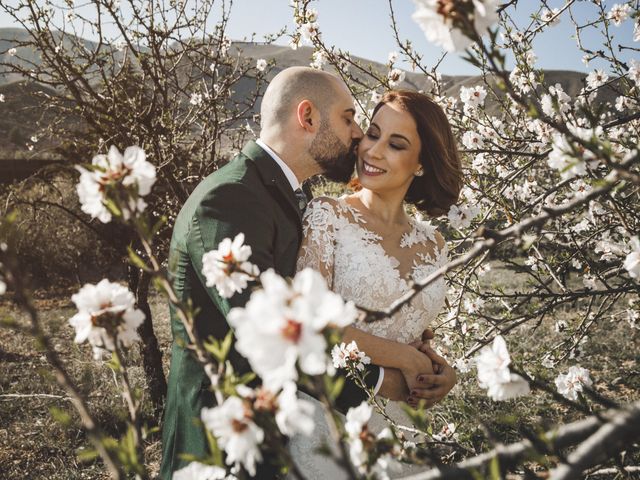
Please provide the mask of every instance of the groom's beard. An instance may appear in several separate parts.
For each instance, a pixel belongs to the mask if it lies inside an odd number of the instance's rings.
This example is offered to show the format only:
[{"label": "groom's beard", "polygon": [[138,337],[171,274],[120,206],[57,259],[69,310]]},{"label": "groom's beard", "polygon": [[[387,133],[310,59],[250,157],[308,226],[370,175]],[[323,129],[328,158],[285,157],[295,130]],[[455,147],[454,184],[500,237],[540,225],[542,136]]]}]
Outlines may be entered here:
[{"label": "groom's beard", "polygon": [[352,176],[357,158],[357,152],[358,140],[352,141],[351,145],[345,145],[334,133],[326,122],[321,122],[320,128],[318,134],[310,146],[309,153],[315,160],[320,167],[322,175],[328,179],[336,182],[347,183]]}]

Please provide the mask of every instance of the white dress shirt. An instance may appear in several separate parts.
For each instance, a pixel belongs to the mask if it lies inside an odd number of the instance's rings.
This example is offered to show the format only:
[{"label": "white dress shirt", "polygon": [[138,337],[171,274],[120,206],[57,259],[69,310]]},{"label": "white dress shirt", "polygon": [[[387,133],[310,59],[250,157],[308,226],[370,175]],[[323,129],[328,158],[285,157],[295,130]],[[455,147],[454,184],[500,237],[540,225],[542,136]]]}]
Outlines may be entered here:
[{"label": "white dress shirt", "polygon": [[301,184],[294,173],[288,165],[268,146],[260,139],[256,139],[256,143],[272,157],[279,166],[285,175],[291,186],[294,191],[300,188]]}]

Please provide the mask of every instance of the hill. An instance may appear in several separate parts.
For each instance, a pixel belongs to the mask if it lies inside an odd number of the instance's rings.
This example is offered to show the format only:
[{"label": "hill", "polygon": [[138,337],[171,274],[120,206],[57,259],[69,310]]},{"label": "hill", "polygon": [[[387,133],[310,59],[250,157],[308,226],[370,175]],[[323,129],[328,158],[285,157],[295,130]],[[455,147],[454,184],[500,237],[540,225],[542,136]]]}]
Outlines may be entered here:
[{"label": "hill", "polygon": [[[0,159],[17,158],[41,158],[55,146],[55,142],[50,140],[32,141],[32,137],[39,128],[46,126],[48,121],[46,105],[47,97],[57,94],[54,90],[14,73],[7,73],[7,67],[0,67],[0,95],[4,95],[4,103],[0,102]],[[263,58],[276,64],[269,73],[268,80],[288,66],[307,65],[312,61],[313,48],[309,47],[301,47],[296,50],[283,46],[244,42],[234,42],[231,47],[230,55],[253,61]],[[10,57],[8,53],[0,54],[0,62],[17,62],[24,66],[30,64],[39,65],[42,60],[39,53],[19,44],[28,40],[28,33],[24,30],[16,28],[2,28],[0,32],[0,52],[6,52],[10,48],[17,48],[17,55]],[[569,71],[545,71],[546,82],[550,84],[560,83],[565,91],[571,96],[575,96],[583,86],[585,75],[579,72]],[[483,84],[482,76],[453,76],[443,75],[442,80],[446,95],[458,97],[461,87],[466,87]],[[406,72],[406,77],[400,87],[419,90],[427,88],[428,81],[422,73]],[[244,77],[234,88],[233,100],[240,101],[256,89],[255,79]],[[63,45],[70,45],[79,43],[89,50],[97,48],[97,43],[88,40],[78,39],[66,34],[58,33]],[[386,65],[366,59],[353,57],[364,66],[385,75],[387,70]],[[610,90],[600,95],[599,99],[612,100],[616,95]],[[122,55],[109,45],[100,47],[116,55]],[[77,119],[69,119],[64,123],[71,125],[78,123]],[[491,112],[496,109],[489,100],[487,108]],[[187,67],[190,60],[185,56],[184,61]],[[0,166],[0,179],[4,175]]]}]

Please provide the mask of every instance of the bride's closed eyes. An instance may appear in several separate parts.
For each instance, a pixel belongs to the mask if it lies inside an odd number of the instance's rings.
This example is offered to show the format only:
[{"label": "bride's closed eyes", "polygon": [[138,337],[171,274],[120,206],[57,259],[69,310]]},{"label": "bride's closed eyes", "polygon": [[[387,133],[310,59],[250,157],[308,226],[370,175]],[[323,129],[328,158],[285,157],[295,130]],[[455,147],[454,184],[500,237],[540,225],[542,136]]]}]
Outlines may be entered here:
[{"label": "bride's closed eyes", "polygon": [[[379,133],[376,128],[370,127],[366,133],[367,138],[372,140],[376,140],[380,137]],[[388,143],[392,149],[399,150],[405,150],[407,147],[401,143],[399,143],[396,141],[392,141]],[[392,138],[396,136],[401,137],[400,135],[392,135]]]}]

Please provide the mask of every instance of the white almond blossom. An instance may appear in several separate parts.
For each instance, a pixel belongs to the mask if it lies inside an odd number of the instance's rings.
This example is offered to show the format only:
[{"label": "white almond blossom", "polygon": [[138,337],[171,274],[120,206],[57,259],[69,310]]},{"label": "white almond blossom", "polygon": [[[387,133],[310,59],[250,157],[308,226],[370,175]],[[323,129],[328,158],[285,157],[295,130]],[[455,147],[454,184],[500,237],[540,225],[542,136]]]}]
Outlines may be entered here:
[{"label": "white almond blossom", "polygon": [[333,364],[335,368],[347,368],[349,365],[361,371],[365,369],[364,365],[371,363],[371,359],[363,352],[359,350],[355,341],[353,341],[348,344],[342,343],[333,346],[331,353]]},{"label": "white almond blossom", "polygon": [[92,345],[95,359],[101,359],[105,350],[114,351],[117,346],[129,347],[136,341],[141,340],[136,330],[144,320],[145,316],[141,310],[135,308],[135,297],[127,288],[119,284],[103,279],[97,285],[85,284],[78,293],[72,295],[71,299],[76,305],[79,312],[69,319],[69,323],[76,330],[75,343],[83,343],[86,339]]},{"label": "white almond blossom", "polygon": [[289,381],[283,388],[277,399],[278,409],[275,417],[279,430],[285,435],[290,436],[296,433],[300,433],[307,436],[312,434],[315,426],[313,418],[314,406],[310,401],[297,398],[297,389],[295,383]]},{"label": "white almond blossom", "polygon": [[636,87],[640,87],[640,62],[634,59],[630,59],[628,63],[629,65],[629,69],[627,72],[629,79],[633,81],[636,85]]},{"label": "white almond blossom", "polygon": [[623,21],[627,19],[632,10],[630,5],[626,4],[614,4],[611,9],[607,14],[607,18],[613,21],[614,25],[619,26],[621,25]]},{"label": "white almond blossom", "polygon": [[105,203],[107,199],[105,195],[108,186],[121,186],[135,189],[135,195],[126,199],[126,205],[121,205],[123,217],[126,221],[134,214],[145,210],[146,204],[141,197],[148,195],[156,179],[156,170],[153,164],[147,161],[145,153],[142,149],[136,146],[129,146],[121,155],[116,147],[112,145],[107,155],[96,155],[92,160],[93,170],[88,170],[80,166],[76,167],[80,174],[80,178],[77,189],[82,211],[105,223],[111,222],[112,216]]},{"label": "white almond blossom", "polygon": [[640,41],[640,20],[634,24],[633,35],[633,41],[636,42]]},{"label": "white almond blossom", "polygon": [[7,287],[6,283],[4,281],[0,280],[0,295],[4,295],[6,293]]},{"label": "white almond blossom", "polygon": [[452,205],[448,213],[448,219],[452,227],[456,229],[463,229],[467,228],[471,225],[471,221],[480,213],[480,208],[475,205],[464,204],[460,206]]},{"label": "white almond blossom", "polygon": [[327,53],[323,50],[317,50],[313,52],[312,61],[310,65],[311,67],[319,70],[323,68],[324,64],[325,66],[329,59]]},{"label": "white almond blossom", "polygon": [[388,80],[390,88],[394,88],[404,81],[406,73],[400,69],[394,68],[388,72]]},{"label": "white almond blossom", "polygon": [[487,395],[495,401],[506,400],[529,393],[529,386],[526,380],[517,374],[511,373],[508,367],[511,362],[505,340],[500,336],[496,336],[492,345],[483,347],[476,359],[476,364],[478,372],[478,379],[480,387],[488,390]]},{"label": "white almond blossom", "polygon": [[597,287],[597,278],[594,276],[589,274],[585,274],[582,280],[585,288],[585,289],[590,290],[595,290]]},{"label": "white almond blossom", "polygon": [[455,369],[456,369],[461,373],[468,373],[471,369],[471,362],[464,358],[460,358],[455,361],[453,365]]},{"label": "white almond blossom", "polygon": [[307,22],[300,25],[298,31],[302,40],[308,43],[312,43],[313,38],[315,38],[319,33],[318,27],[317,23],[313,22]]},{"label": "white almond blossom", "polygon": [[[402,449],[396,441],[390,428],[386,427],[376,436],[376,441],[380,443],[385,442],[384,445],[388,450],[377,458],[375,464],[371,466],[369,473],[372,478],[383,480],[391,480],[389,473],[393,473],[393,478],[397,478],[402,470],[402,464],[396,459],[402,455]],[[360,473],[368,473],[361,468]]]},{"label": "white almond blossom", "polygon": [[[563,179],[567,179],[587,174],[587,167],[593,169],[598,165],[598,161],[592,152],[588,151],[578,144],[572,144],[564,135],[556,134],[553,139],[552,144],[552,150],[548,156],[547,163],[551,168],[559,171]],[[600,138],[603,132],[601,127],[599,126],[594,129],[583,128],[568,124],[569,130],[577,137],[585,141],[589,141],[595,138]]]},{"label": "white almond blossom", "polygon": [[531,71],[527,74],[517,65],[510,74],[509,79],[514,86],[522,93],[529,93],[532,89],[537,87],[538,83],[536,77],[535,72]]},{"label": "white almond blossom", "polygon": [[571,109],[570,100],[571,102],[571,97],[565,93],[560,84],[559,83],[549,87],[549,94],[542,95],[541,100],[541,106],[544,113],[549,116],[556,117],[556,112],[562,114],[568,113]]},{"label": "white almond blossom", "polygon": [[16,55],[17,53],[17,49],[15,48],[10,48],[7,52],[10,57],[12,57]]},{"label": "white almond blossom", "polygon": [[0,103],[4,103],[5,101],[5,96],[4,94],[0,94]]},{"label": "white almond blossom", "polygon": [[306,11],[306,19],[310,22],[316,22],[318,18],[318,13],[317,9],[313,8],[308,8]]},{"label": "white almond blossom", "polygon": [[574,191],[573,198],[583,198],[591,191],[593,187],[589,184],[584,182],[581,178],[577,180],[570,183],[571,190]]},{"label": "white almond blossom", "polygon": [[349,438],[350,452],[350,457],[353,464],[359,468],[367,461],[367,454],[362,441],[362,433],[367,427],[368,421],[370,420],[373,409],[365,400],[358,407],[354,407],[349,409],[346,416],[345,430]]},{"label": "white almond blossom", "polygon": [[296,361],[305,374],[318,375],[325,373],[327,366],[326,341],[322,331],[328,326],[344,327],[356,320],[357,310],[352,302],[346,302],[337,294],[329,290],[322,274],[306,268],[297,274],[290,285],[271,269],[259,276],[263,289],[253,292],[245,308],[234,308],[229,312],[228,321],[235,330],[237,350],[248,359],[253,370],[261,377],[266,388],[276,391],[288,381],[294,381],[298,378]]},{"label": "white almond blossom", "polygon": [[442,428],[439,433],[433,435],[432,438],[437,441],[444,441],[450,438],[457,440],[458,436],[456,432],[456,425],[453,423],[446,423]]},{"label": "white almond blossom", "polygon": [[546,8],[541,12],[541,19],[544,23],[548,23],[549,26],[554,26],[560,24],[560,19],[558,15],[560,12],[558,8],[554,8],[550,10]]},{"label": "white almond blossom", "polygon": [[480,86],[469,87],[469,88],[463,86],[460,90],[460,98],[464,105],[472,108],[476,108],[484,105],[484,103],[487,93],[484,87]]},{"label": "white almond blossom", "polygon": [[242,465],[252,477],[256,472],[256,462],[262,461],[262,455],[259,448],[264,439],[264,431],[255,424],[252,419],[252,412],[243,399],[233,396],[226,399],[221,405],[211,408],[204,407],[201,411],[201,419],[205,426],[217,439],[219,446],[223,448],[226,454],[226,464],[235,466]]},{"label": "white almond blossom", "polygon": [[595,89],[603,85],[608,79],[608,74],[601,70],[596,69],[592,72],[586,77],[586,82],[590,89]]},{"label": "white almond blossom", "polygon": [[555,382],[558,392],[565,397],[574,401],[578,399],[578,393],[582,392],[585,386],[587,387],[591,387],[593,382],[592,381],[588,370],[578,366],[573,366],[569,368],[568,373],[558,375]]},{"label": "white almond blossom", "polygon": [[633,103],[630,98],[624,96],[620,96],[616,98],[615,106],[616,110],[620,112],[622,112],[627,109],[631,107]]},{"label": "white almond blossom", "polygon": [[631,242],[633,250],[626,256],[623,266],[628,273],[630,277],[640,281],[640,237],[634,237]]},{"label": "white almond blossom", "polygon": [[470,298],[465,298],[464,307],[467,313],[472,314],[477,313],[483,309],[485,302],[481,297],[476,297],[472,299]]},{"label": "white almond blossom", "polygon": [[248,261],[252,251],[250,245],[244,245],[245,237],[243,233],[238,233],[233,240],[226,238],[220,242],[217,249],[205,253],[202,258],[202,273],[205,277],[206,286],[216,288],[221,297],[229,298],[247,288],[248,283],[257,277],[259,273],[258,267]]},{"label": "white almond blossom", "polygon": [[391,64],[395,63],[395,62],[399,56],[399,54],[397,51],[393,51],[388,54],[388,63]]},{"label": "white almond blossom", "polygon": [[200,106],[203,102],[203,96],[201,93],[193,92],[190,98],[190,104],[196,106]]},{"label": "white almond blossom", "polygon": [[267,61],[264,59],[261,58],[256,61],[256,69],[261,72],[265,70],[267,66]]},{"label": "white almond blossom", "polygon": [[471,23],[478,35],[482,36],[498,19],[497,8],[498,4],[497,0],[472,0],[472,2],[447,2],[443,5],[442,0],[414,0],[417,9],[412,16],[413,20],[419,25],[428,40],[440,46],[449,52],[465,50],[473,41],[469,36],[471,32],[468,27]]},{"label": "white almond blossom", "polygon": [[489,162],[490,160],[486,154],[487,153],[478,153],[474,158],[472,162],[473,169],[479,173],[484,174],[488,173],[489,169]]},{"label": "white almond blossom", "polygon": [[222,468],[217,466],[207,465],[197,462],[190,462],[187,466],[175,471],[172,476],[173,480],[222,480],[236,478],[232,476],[227,476],[226,471]]},{"label": "white almond blossom", "polygon": [[484,141],[482,137],[478,133],[474,131],[466,131],[462,138],[462,142],[465,147],[469,149],[480,149],[484,147]]}]

